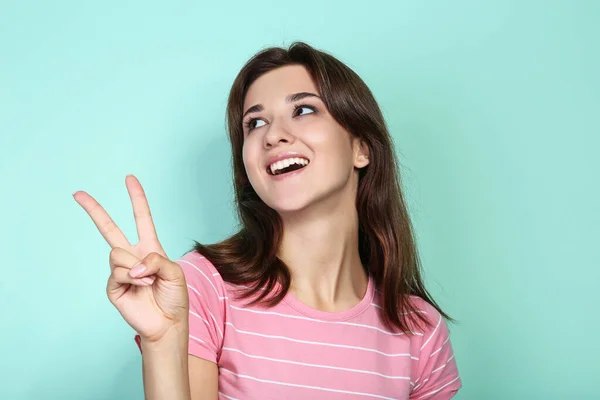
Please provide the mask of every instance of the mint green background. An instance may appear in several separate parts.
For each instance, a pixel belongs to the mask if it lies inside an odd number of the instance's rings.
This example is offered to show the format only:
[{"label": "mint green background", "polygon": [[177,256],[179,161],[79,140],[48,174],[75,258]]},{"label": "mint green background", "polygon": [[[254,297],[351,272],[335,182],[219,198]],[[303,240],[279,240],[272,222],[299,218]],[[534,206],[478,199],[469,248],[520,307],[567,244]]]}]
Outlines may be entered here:
[{"label": "mint green background", "polygon": [[127,173],[135,173],[146,188],[161,240],[172,259],[184,253],[194,240],[215,241],[233,231],[228,146],[225,135],[224,111],[228,89],[240,66],[258,49],[300,39],[331,52],[354,68],[374,90],[394,136],[429,287],[437,300],[460,324],[451,326],[453,343],[464,386],[457,399],[599,399],[600,263],[600,190],[598,186],[600,131],[600,1],[384,1],[380,2],[184,1],[146,1],[51,2],[3,1],[0,6],[0,244],[2,251],[0,282],[0,399],[142,399],[140,358],[130,329],[105,298],[109,248],[70,194],[86,189],[102,203],[133,242],[137,239],[124,179]]}]

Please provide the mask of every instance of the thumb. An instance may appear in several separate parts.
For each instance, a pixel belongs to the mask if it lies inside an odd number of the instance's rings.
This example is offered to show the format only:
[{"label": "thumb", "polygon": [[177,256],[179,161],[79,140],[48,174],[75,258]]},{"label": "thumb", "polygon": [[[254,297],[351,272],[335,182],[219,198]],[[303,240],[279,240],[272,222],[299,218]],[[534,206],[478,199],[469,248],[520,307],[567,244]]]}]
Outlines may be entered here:
[{"label": "thumb", "polygon": [[132,278],[141,278],[155,275],[162,279],[162,280],[175,282],[179,281],[184,282],[184,275],[182,269],[178,264],[155,252],[148,255],[132,268],[129,273]]}]

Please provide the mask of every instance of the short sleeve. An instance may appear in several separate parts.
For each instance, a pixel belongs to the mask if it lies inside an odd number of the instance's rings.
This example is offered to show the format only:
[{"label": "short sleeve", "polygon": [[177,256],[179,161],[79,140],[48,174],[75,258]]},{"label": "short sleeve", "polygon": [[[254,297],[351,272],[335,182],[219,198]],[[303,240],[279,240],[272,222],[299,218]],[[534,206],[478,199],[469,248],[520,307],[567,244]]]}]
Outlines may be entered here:
[{"label": "short sleeve", "polygon": [[[175,261],[183,270],[187,286],[189,298],[189,339],[188,354],[217,363],[221,352],[225,322],[225,302],[227,298],[223,281],[216,269],[209,261],[197,252],[192,251]],[[136,335],[135,340],[141,352],[141,344],[140,335]]]},{"label": "short sleeve", "polygon": [[417,357],[411,376],[412,389],[410,395],[410,400],[447,400],[452,398],[462,386],[450,338],[448,327],[442,315],[430,304],[420,298],[415,298],[415,304],[433,325],[422,332],[422,335],[414,335],[411,344],[411,354]]},{"label": "short sleeve", "polygon": [[185,276],[189,297],[189,354],[218,364],[223,342],[223,335],[225,323],[225,299],[227,298],[223,281],[213,264],[197,252],[190,252],[175,262],[181,266]]}]

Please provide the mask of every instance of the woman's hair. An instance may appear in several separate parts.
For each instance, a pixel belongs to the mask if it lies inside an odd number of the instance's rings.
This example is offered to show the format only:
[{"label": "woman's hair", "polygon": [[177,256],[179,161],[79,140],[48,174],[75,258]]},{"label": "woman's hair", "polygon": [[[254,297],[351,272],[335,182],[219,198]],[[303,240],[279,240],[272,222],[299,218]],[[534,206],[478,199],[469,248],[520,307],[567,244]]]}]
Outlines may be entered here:
[{"label": "woman's hair", "polygon": [[[271,306],[282,300],[290,287],[291,275],[286,265],[276,256],[283,234],[283,224],[278,214],[261,200],[251,185],[243,165],[242,152],[244,138],[242,121],[244,99],[250,85],[263,74],[283,66],[294,65],[304,66],[311,76],[328,111],[338,123],[354,137],[359,138],[369,149],[369,165],[359,170],[359,180],[356,204],[359,222],[359,252],[362,263],[382,295],[382,317],[387,326],[408,333],[412,331],[408,319],[420,327],[420,322],[430,323],[409,299],[410,295],[419,296],[433,306],[448,320],[453,320],[444,313],[427,292],[421,276],[420,265],[412,228],[402,191],[393,144],[380,109],[370,89],[354,71],[333,56],[301,42],[295,42],[288,49],[275,47],[260,51],[245,64],[237,76],[230,91],[227,108],[227,119],[231,146],[236,203],[240,222],[240,231],[220,243],[203,245],[195,241],[194,249],[213,263],[225,281],[249,288],[241,293],[241,298],[255,297],[249,304],[261,303]],[[281,290],[274,292],[277,282],[281,283]]]}]

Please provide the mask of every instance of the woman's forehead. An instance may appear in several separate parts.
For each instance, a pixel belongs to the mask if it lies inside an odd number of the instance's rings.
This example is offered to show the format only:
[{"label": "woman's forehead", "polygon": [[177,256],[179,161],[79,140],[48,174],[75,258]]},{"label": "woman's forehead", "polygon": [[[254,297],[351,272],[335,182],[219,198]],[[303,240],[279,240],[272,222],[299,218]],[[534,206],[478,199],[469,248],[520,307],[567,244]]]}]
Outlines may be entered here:
[{"label": "woman's forehead", "polygon": [[286,97],[294,93],[307,92],[319,94],[315,85],[308,71],[302,66],[294,65],[281,67],[268,72],[258,78],[248,89],[244,102],[244,109],[257,104],[265,104],[273,102],[285,101]]}]

